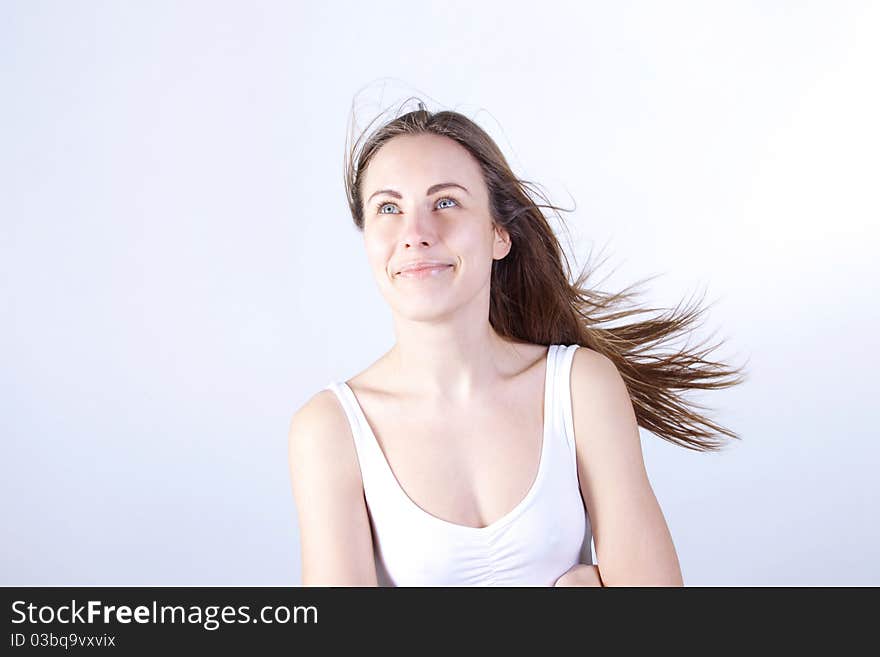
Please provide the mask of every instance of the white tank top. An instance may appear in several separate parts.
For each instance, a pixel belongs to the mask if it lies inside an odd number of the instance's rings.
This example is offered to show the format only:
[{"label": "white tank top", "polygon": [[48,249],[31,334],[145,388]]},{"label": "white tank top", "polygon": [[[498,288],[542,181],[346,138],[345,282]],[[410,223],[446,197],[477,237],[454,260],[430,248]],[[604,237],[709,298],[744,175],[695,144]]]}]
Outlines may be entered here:
[{"label": "white tank top", "polygon": [[428,513],[409,498],[396,479],[352,390],[344,381],[332,382],[325,387],[336,392],[350,424],[359,461],[370,524],[379,586],[552,586],[557,578],[577,563],[592,564],[591,525],[579,489],[570,392],[570,371],[576,345],[550,345],[547,356],[545,384],[543,441],[537,475],[525,497],[510,511],[490,525],[479,528],[452,523]]}]

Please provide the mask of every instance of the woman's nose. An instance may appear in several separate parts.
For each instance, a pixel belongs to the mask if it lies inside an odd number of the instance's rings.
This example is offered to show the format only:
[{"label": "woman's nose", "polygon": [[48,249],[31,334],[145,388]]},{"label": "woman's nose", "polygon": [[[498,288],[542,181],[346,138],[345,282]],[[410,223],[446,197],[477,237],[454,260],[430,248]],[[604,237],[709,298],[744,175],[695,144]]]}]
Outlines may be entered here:
[{"label": "woman's nose", "polygon": [[417,244],[423,242],[432,243],[435,237],[436,226],[435,225],[429,209],[421,207],[417,207],[410,210],[410,212],[404,215],[402,233],[400,239],[407,245]]}]

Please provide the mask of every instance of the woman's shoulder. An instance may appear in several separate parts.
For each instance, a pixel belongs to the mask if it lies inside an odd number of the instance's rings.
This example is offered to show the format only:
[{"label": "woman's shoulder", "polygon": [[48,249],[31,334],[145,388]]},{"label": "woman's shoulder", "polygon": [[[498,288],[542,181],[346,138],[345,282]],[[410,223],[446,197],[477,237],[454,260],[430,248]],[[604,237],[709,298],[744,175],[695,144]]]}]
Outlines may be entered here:
[{"label": "woman's shoulder", "polygon": [[349,440],[350,429],[346,415],[335,392],[329,386],[315,392],[294,412],[290,422],[288,437],[290,446],[302,449],[335,449]]},{"label": "woman's shoulder", "polygon": [[579,347],[575,352],[571,366],[570,383],[576,439],[579,444],[588,440],[598,440],[603,433],[595,427],[615,428],[609,434],[625,432],[639,434],[634,430],[635,424],[634,409],[628,387],[619,369],[611,358],[591,348]]},{"label": "woman's shoulder", "polygon": [[572,377],[582,377],[608,376],[610,368],[617,369],[611,359],[603,354],[591,348],[579,344],[572,359]]}]

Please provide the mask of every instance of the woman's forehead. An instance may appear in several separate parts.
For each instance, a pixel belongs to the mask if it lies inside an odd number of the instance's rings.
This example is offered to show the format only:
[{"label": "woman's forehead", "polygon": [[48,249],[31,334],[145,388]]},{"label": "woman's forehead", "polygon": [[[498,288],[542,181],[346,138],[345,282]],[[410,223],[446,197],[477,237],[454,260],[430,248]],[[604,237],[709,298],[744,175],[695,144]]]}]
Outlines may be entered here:
[{"label": "woman's forehead", "polygon": [[[450,181],[465,185],[469,190],[481,176],[481,172],[475,160],[465,148],[450,138],[436,135],[400,135],[389,140],[375,153],[366,170],[363,190],[366,196],[381,188],[424,187]],[[420,195],[425,190],[419,189]]]}]

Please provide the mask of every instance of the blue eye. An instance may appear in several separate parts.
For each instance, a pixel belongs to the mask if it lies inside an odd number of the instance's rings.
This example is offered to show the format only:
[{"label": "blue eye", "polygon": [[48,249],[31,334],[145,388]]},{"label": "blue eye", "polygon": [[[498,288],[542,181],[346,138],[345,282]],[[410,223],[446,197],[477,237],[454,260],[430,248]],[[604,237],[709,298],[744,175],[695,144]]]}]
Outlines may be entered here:
[{"label": "blue eye", "polygon": [[[378,214],[395,214],[398,212],[383,212],[383,208],[387,206],[392,206],[396,207],[396,204],[392,202],[380,202],[376,207]],[[456,206],[458,205],[458,201],[454,198],[450,197],[443,197],[437,200],[438,204],[444,201],[450,201]],[[453,206],[448,205],[440,208],[441,209],[445,209]]]}]

